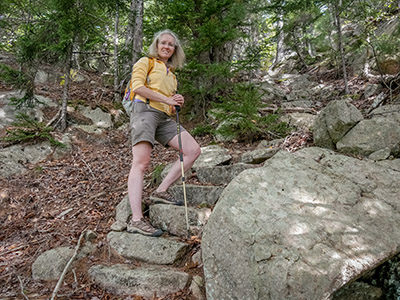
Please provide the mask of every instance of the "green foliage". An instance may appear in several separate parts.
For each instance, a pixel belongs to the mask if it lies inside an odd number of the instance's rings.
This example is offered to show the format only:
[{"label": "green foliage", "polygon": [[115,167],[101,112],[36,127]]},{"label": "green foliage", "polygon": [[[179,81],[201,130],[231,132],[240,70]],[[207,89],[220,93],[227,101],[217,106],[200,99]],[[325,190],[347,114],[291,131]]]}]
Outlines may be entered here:
[{"label": "green foliage", "polygon": [[241,141],[254,141],[270,135],[277,135],[282,137],[286,135],[290,130],[287,124],[279,121],[279,114],[272,114],[264,117],[259,114],[258,110],[261,106],[261,95],[255,86],[251,84],[236,84],[231,94],[223,98],[222,102],[214,105],[214,114],[219,124],[214,133],[230,139],[234,138]]},{"label": "green foliage", "polygon": [[22,106],[33,107],[36,103],[35,99],[33,95],[32,84],[32,79],[25,73],[14,69],[4,64],[0,64],[0,80],[4,83],[20,90],[25,91],[24,95],[20,98],[14,97],[10,99],[10,103],[20,109]]},{"label": "green foliage", "polygon": [[26,75],[22,72],[16,70],[4,64],[0,64],[0,80],[4,83],[8,85],[19,87],[21,87],[25,84],[27,80]]},{"label": "green foliage", "polygon": [[52,129],[51,127],[46,127],[44,123],[38,122],[34,120],[27,115],[22,113],[18,113],[16,117],[17,121],[13,123],[11,128],[6,130],[7,134],[2,139],[7,142],[18,143],[37,140],[48,140],[53,146],[64,147],[66,146],[54,138],[51,133]]},{"label": "green foliage", "polygon": [[156,166],[151,174],[151,178],[150,185],[152,187],[156,187],[160,184],[162,180],[161,175],[166,165],[160,164]]},{"label": "green foliage", "polygon": [[192,135],[197,136],[205,136],[214,132],[214,128],[209,124],[202,124],[197,126],[191,131],[191,133]]}]

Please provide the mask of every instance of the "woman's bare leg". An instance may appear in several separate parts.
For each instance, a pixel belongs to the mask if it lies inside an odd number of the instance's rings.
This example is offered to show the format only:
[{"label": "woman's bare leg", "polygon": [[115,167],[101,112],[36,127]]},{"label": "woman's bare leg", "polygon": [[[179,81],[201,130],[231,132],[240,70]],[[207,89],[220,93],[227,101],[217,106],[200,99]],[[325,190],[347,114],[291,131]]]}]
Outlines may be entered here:
[{"label": "woman's bare leg", "polygon": [[150,157],[152,148],[151,144],[147,142],[141,142],[132,147],[132,151],[133,157],[132,164],[128,179],[128,192],[129,200],[132,211],[132,221],[138,221],[143,217],[142,208],[143,181],[145,171],[149,165],[150,161]]},{"label": "woman's bare leg", "polygon": [[[186,131],[181,132],[181,133],[184,168],[185,172],[191,168],[195,161],[201,153],[200,147],[193,137]],[[167,190],[175,181],[181,177],[182,173],[181,171],[180,160],[178,159],[172,166],[169,172],[165,178],[159,186],[156,191],[161,192],[167,191]],[[170,146],[175,149],[179,151],[178,136],[177,134],[168,144]]]}]

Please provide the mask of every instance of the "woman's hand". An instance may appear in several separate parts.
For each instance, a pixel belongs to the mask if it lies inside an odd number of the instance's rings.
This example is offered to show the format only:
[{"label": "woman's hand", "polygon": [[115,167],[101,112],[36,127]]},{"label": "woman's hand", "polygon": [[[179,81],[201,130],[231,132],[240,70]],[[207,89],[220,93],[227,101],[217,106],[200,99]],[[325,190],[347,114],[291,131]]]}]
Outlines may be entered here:
[{"label": "woman's hand", "polygon": [[166,103],[172,106],[176,106],[177,105],[181,107],[183,106],[184,102],[184,97],[180,94],[176,94],[171,97],[168,98]]}]

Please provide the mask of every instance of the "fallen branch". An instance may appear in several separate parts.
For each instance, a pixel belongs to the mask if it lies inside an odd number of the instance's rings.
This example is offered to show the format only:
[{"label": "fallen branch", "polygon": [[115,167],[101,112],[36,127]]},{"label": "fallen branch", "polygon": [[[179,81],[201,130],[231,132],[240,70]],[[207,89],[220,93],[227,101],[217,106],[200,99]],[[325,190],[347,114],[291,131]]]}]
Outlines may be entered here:
[{"label": "fallen branch", "polygon": [[46,128],[47,127],[51,126],[60,115],[61,111],[61,109],[59,109],[55,116],[46,124]]},{"label": "fallen branch", "polygon": [[25,295],[24,290],[24,288],[22,280],[19,275],[18,277],[18,281],[19,279],[21,289],[21,293],[24,297],[26,300],[29,300],[29,298]]},{"label": "fallen branch", "polygon": [[278,110],[284,113],[298,112],[307,113],[316,114],[316,110],[309,108],[297,107],[287,108],[269,107],[265,107],[267,108],[263,108],[259,109],[259,112],[262,113],[276,113]]},{"label": "fallen branch", "polygon": [[93,177],[95,180],[96,178],[96,177],[93,172],[92,170],[85,160],[81,158],[81,160],[86,166]]},{"label": "fallen branch", "polygon": [[19,250],[28,246],[29,245],[22,245],[20,246],[7,251],[1,253],[0,256],[0,257],[9,253]]},{"label": "fallen branch", "polygon": [[126,186],[124,185],[122,186],[121,186],[111,190],[105,191],[100,192],[90,197],[88,200],[90,203],[90,201],[102,196],[106,195],[106,194],[111,192],[115,192],[126,189]]},{"label": "fallen branch", "polygon": [[54,300],[61,285],[68,270],[68,269],[72,263],[75,259],[78,253],[81,243],[82,240],[86,232],[84,229],[80,235],[78,242],[75,248],[74,254],[73,255],[68,262],[65,267],[60,277],[52,294],[52,296],[51,300]]}]

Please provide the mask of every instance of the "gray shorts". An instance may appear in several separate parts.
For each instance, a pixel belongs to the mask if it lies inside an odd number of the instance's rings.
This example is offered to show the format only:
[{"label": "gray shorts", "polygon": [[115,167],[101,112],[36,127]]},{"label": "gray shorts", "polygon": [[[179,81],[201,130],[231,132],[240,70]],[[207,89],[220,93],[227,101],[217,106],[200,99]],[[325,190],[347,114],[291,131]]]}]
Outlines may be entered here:
[{"label": "gray shorts", "polygon": [[[133,104],[133,106],[130,118],[130,132],[133,146],[140,142],[148,141],[153,147],[156,141],[165,146],[166,146],[171,139],[177,135],[177,123],[169,116],[166,113],[162,112],[139,100],[136,100]],[[185,130],[182,126],[180,128],[181,132]]]}]

